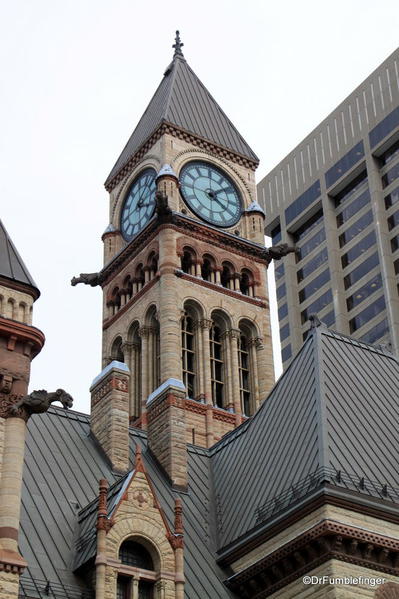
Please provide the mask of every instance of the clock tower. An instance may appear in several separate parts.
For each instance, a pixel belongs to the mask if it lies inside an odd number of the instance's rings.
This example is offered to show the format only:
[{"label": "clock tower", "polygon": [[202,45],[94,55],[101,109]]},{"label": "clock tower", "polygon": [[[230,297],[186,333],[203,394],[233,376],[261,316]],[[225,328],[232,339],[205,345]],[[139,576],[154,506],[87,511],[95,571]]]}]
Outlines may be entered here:
[{"label": "clock tower", "polygon": [[103,371],[92,386],[92,424],[94,433],[105,448],[116,468],[127,470],[122,443],[128,443],[126,423],[147,430],[150,448],[176,486],[184,487],[186,483],[186,443],[208,447],[253,415],[273,384],[273,371],[266,272],[268,262],[264,246],[264,214],[256,200],[255,175],[257,157],[186,62],[177,31],[173,59],[146,110],[104,184],[110,195],[109,225],[104,233],[104,266],[96,281],[103,287]]}]

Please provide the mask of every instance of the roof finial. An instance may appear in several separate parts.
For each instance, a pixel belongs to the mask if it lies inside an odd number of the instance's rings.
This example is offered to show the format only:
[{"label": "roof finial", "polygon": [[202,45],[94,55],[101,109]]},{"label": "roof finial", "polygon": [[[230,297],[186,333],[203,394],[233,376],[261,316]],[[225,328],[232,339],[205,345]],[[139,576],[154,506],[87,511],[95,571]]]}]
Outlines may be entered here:
[{"label": "roof finial", "polygon": [[174,57],[179,56],[183,56],[182,47],[185,45],[181,42],[179,30],[176,31],[175,43],[172,47],[175,49],[174,56]]}]

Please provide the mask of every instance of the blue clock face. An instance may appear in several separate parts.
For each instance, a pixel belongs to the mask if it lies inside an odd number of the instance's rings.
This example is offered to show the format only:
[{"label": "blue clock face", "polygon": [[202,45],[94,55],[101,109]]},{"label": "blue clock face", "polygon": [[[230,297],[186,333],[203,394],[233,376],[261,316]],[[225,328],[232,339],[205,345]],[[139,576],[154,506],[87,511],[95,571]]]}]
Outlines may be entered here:
[{"label": "blue clock face", "polygon": [[214,225],[221,227],[229,227],[235,224],[240,218],[242,211],[242,202],[238,191],[232,180],[220,169],[208,163],[200,161],[195,161],[187,164],[182,168],[180,175],[180,190],[185,201],[192,211],[202,219]]},{"label": "blue clock face", "polygon": [[156,202],[155,198],[156,186],[155,179],[156,175],[156,171],[152,169],[146,169],[139,174],[133,182],[125,198],[121,215],[121,231],[125,240],[129,241],[142,230],[154,214]]}]

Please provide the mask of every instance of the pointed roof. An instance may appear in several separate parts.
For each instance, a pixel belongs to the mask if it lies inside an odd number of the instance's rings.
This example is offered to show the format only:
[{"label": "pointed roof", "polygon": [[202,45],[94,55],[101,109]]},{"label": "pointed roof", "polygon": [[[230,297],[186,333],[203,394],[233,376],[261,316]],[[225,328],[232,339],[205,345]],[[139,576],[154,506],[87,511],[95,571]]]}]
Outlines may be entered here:
[{"label": "pointed roof", "polygon": [[34,292],[35,300],[41,294],[21,257],[6,230],[1,220],[0,221],[0,278],[5,278],[15,283],[27,286]]},{"label": "pointed roof", "polygon": [[187,63],[181,49],[182,45],[178,31],[176,34],[175,51],[172,62],[167,68],[162,80],[144,113],[104,184],[107,189],[113,188],[113,180],[128,163],[136,153],[159,129],[161,125],[167,124],[189,134],[229,151],[233,154],[245,159],[254,165],[258,165],[258,158],[214,99]]}]

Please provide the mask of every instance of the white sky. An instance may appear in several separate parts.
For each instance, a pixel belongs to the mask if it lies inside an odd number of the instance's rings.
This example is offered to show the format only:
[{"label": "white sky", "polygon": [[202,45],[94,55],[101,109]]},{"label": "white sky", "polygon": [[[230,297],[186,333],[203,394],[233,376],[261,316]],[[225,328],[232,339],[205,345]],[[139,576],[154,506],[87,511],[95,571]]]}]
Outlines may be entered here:
[{"label": "white sky", "polygon": [[75,399],[74,409],[89,412],[89,386],[101,367],[101,290],[85,286],[70,287],[70,278],[78,273],[98,271],[102,266],[102,234],[108,223],[108,199],[103,183],[154,92],[171,60],[175,29],[180,29],[187,61],[261,159],[257,180],[263,177],[398,46],[399,5],[397,0],[329,0],[282,0],[278,3],[265,0],[140,1],[134,0],[20,0],[4,2],[0,6],[0,94],[2,105],[0,116],[0,178],[1,218],[41,291],[34,309],[34,324],[46,334],[46,345],[33,363],[30,389],[64,387]]}]

